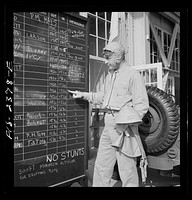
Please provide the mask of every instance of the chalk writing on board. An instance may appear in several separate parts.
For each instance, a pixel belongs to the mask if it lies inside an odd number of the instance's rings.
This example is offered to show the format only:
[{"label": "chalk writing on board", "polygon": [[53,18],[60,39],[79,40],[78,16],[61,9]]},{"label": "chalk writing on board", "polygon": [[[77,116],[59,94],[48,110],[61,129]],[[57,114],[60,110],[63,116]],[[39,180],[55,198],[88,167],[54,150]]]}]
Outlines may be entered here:
[{"label": "chalk writing on board", "polygon": [[46,97],[46,95],[38,91],[27,91],[25,92],[26,98],[32,97],[30,98],[34,98],[45,99]]},{"label": "chalk writing on board", "polygon": [[14,29],[13,35],[16,36],[22,36],[22,35],[21,31]]},{"label": "chalk writing on board", "polygon": [[26,119],[26,125],[29,126],[36,126],[46,124],[47,120],[45,119],[40,120],[36,120],[32,119],[34,120]]},{"label": "chalk writing on board", "polygon": [[[46,38],[40,35],[39,34],[26,32],[26,37],[29,38],[37,40],[44,42],[46,41]],[[19,37],[19,41],[22,42],[22,41]]]},{"label": "chalk writing on board", "polygon": [[48,53],[47,50],[42,49],[35,47],[35,48],[31,46],[27,46],[29,45],[25,46],[24,50],[27,52],[40,54],[45,55],[49,54]]},{"label": "chalk writing on board", "polygon": [[24,58],[24,54],[22,52],[14,51],[14,57],[17,57]]},{"label": "chalk writing on board", "polygon": [[15,114],[14,116],[14,120],[22,120],[24,115],[22,114]]},{"label": "chalk writing on board", "polygon": [[84,24],[81,23],[73,20],[69,20],[69,23],[77,25],[81,27],[84,27]]},{"label": "chalk writing on board", "polygon": [[86,90],[86,60],[87,50],[85,21],[69,15],[65,13],[39,12],[14,13],[13,35],[14,37],[13,51],[14,57],[14,165],[15,185],[39,186],[55,184],[59,182],[67,181],[84,174],[85,164],[85,146],[86,142],[85,133],[86,119],[85,105],[78,102],[70,98],[66,89],[76,87],[82,90]]},{"label": "chalk writing on board", "polygon": [[22,71],[23,69],[22,70],[22,65],[20,64],[14,64],[14,71]]},{"label": "chalk writing on board", "polygon": [[30,12],[30,16],[32,20],[33,19],[40,22],[47,23],[53,25],[57,25],[57,20],[52,18],[40,15],[36,13]]},{"label": "chalk writing on board", "polygon": [[15,100],[14,103],[15,106],[24,106],[22,105],[29,106],[46,106],[47,105],[46,102],[38,100],[26,100],[25,98],[24,102],[23,104],[23,100]]},{"label": "chalk writing on board", "polygon": [[[62,152],[62,153],[58,155],[59,154],[55,154],[47,155],[46,160],[46,162],[50,162],[60,160],[64,160],[68,158],[73,158],[75,157],[84,155],[85,151],[84,152],[84,148],[79,148],[81,149],[76,149],[68,151]],[[59,156],[61,157],[59,160]]]},{"label": "chalk writing on board", "polygon": [[34,171],[35,169],[35,165],[33,165],[35,164],[31,165],[23,169],[19,169],[19,175],[25,174],[25,173]]},{"label": "chalk writing on board", "polygon": [[70,48],[83,51],[84,49],[85,51],[85,47],[83,46],[79,46],[81,45],[74,44],[70,42],[68,42],[67,45],[68,48]]},{"label": "chalk writing on board", "polygon": [[41,137],[45,137],[46,136],[46,132],[44,131],[34,131],[30,132],[27,132],[26,134],[26,138],[34,138],[39,137],[37,138]]},{"label": "chalk writing on board", "polygon": [[34,138],[36,139],[27,140],[27,142],[26,146],[30,146],[39,145],[43,145],[47,143],[45,139],[44,139]]},{"label": "chalk writing on board", "polygon": [[41,41],[37,40],[36,40],[33,38],[25,38],[25,45],[27,46],[31,46],[35,48],[36,46],[36,48],[40,47],[38,48],[45,49],[45,51],[48,47],[47,40],[46,38],[46,42]]},{"label": "chalk writing on board", "polygon": [[18,148],[22,148],[24,146],[23,143],[24,142],[14,142],[14,149]]},{"label": "chalk writing on board", "polygon": [[[43,174],[50,173],[58,173],[59,171],[58,166],[74,164],[76,162],[75,157],[82,156],[84,155],[84,148],[79,148],[81,149],[77,149],[70,151],[66,151],[59,154],[52,154],[47,156],[46,159],[46,163],[39,164],[37,167],[35,164],[33,164],[28,166],[22,169],[18,169],[18,172],[20,176],[20,180],[22,180],[36,176],[45,175]],[[68,159],[69,158],[71,159]]]},{"label": "chalk writing on board", "polygon": [[26,59],[31,59],[37,61],[43,60],[42,61],[44,60],[45,62],[46,58],[47,57],[40,56],[39,54],[31,53],[26,53],[25,56]]}]

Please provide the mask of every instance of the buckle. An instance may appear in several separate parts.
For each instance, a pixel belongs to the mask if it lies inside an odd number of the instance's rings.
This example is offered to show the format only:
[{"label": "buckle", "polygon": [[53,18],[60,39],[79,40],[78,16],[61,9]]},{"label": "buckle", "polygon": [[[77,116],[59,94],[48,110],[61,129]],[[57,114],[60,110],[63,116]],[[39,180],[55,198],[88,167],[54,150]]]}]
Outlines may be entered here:
[{"label": "buckle", "polygon": [[107,114],[111,114],[113,111],[112,110],[107,108],[106,111]]}]

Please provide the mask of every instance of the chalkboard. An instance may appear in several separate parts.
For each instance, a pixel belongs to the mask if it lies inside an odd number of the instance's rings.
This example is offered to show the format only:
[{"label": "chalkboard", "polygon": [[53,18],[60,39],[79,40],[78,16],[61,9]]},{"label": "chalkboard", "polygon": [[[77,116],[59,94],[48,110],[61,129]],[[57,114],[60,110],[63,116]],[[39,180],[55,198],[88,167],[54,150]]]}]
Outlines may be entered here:
[{"label": "chalkboard", "polygon": [[88,108],[87,102],[80,100],[74,100],[66,90],[75,90],[88,91],[88,52],[87,48],[88,26],[87,20],[82,17],[67,13],[45,12],[15,12],[13,16],[14,27],[13,32],[14,74],[14,186],[55,186],[67,183],[85,177],[85,171],[87,167],[87,156]]}]

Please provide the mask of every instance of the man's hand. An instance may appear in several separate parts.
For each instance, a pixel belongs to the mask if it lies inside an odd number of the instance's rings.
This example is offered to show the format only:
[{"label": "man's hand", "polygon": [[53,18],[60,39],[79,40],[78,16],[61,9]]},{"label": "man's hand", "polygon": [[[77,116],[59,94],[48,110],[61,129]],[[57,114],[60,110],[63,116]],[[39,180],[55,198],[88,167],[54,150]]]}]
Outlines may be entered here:
[{"label": "man's hand", "polygon": [[69,90],[67,91],[73,95],[73,98],[82,98],[83,96],[83,92],[77,91],[73,91]]}]

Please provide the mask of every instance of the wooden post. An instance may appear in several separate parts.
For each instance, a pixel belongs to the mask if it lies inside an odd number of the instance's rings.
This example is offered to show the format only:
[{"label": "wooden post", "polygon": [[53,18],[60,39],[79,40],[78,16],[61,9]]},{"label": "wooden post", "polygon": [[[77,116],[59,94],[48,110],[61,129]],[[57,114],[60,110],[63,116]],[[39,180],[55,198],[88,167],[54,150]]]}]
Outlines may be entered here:
[{"label": "wooden post", "polygon": [[151,19],[150,14],[149,16],[149,20],[151,29],[153,34],[158,48],[162,59],[163,63],[166,69],[167,67],[168,69],[168,61],[165,55],[160,41],[156,32],[155,28]]},{"label": "wooden post", "polygon": [[175,46],[175,42],[177,34],[179,28],[179,24],[177,23],[176,23],[174,28],[171,40],[170,48],[168,54],[168,66],[170,67],[171,62],[173,53],[173,50]]}]

